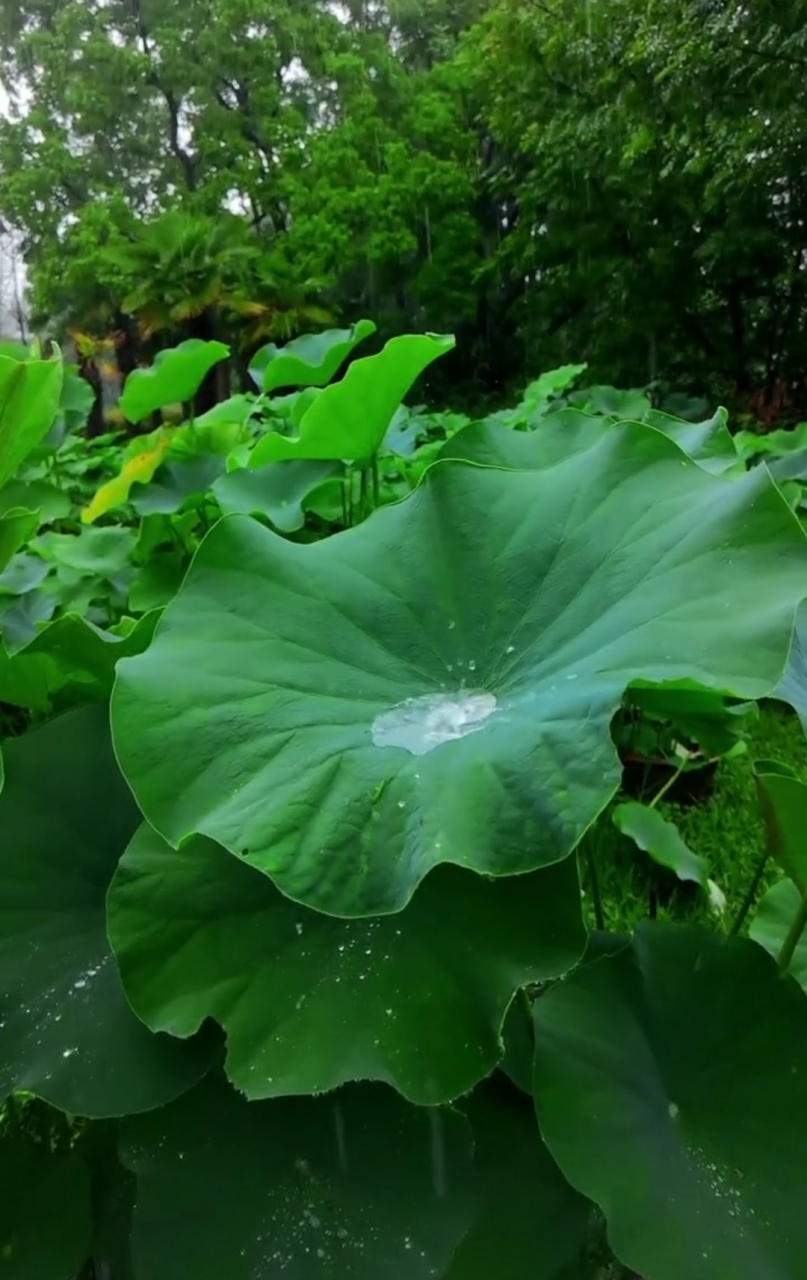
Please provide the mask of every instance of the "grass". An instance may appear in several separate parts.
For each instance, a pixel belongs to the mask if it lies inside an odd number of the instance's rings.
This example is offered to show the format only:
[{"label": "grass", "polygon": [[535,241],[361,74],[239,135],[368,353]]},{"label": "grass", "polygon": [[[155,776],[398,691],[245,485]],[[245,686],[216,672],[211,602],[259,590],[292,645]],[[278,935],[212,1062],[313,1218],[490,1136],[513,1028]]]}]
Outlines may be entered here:
[{"label": "grass", "polygon": [[[759,720],[748,734],[748,752],[732,761],[720,761],[712,788],[702,802],[684,807],[660,801],[659,810],[676,825],[691,850],[708,861],[710,875],[728,899],[724,920],[727,929],[739,909],[764,846],[764,834],[752,769],[754,760],[771,759],[785,763],[807,778],[807,742],[796,715],[782,703],[762,703]],[[607,810],[590,835],[599,880],[606,928],[627,931],[654,912],[659,919],[698,919],[715,926],[717,919],[697,886],[675,882],[614,828]],[[768,865],[762,889],[774,882],[779,874],[774,864]],[[589,907],[592,896],[584,867],[583,882]]]}]

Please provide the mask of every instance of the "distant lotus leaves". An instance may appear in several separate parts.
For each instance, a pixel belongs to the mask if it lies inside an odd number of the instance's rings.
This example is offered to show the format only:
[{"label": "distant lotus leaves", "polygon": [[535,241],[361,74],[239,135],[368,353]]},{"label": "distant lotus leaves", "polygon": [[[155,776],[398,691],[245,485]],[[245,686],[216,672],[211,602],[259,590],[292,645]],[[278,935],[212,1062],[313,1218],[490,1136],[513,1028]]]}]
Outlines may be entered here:
[{"label": "distant lotus leaves", "polygon": [[296,546],[243,517],[226,518],[209,533],[145,655],[119,663],[112,727],[119,760],[149,822],[176,848],[194,832],[206,835],[269,876],[286,896],[317,910],[351,917],[402,909],[428,870],[446,861],[495,876],[533,870],[566,858],[618,786],[620,771],[608,726],[629,681],[692,681],[746,698],[769,694],[784,668],[793,620],[807,577],[805,540],[764,470],[728,480],[706,474],[661,433],[633,423],[611,427],[575,453],[537,470],[509,471],[441,461],[410,498],[323,542]]}]

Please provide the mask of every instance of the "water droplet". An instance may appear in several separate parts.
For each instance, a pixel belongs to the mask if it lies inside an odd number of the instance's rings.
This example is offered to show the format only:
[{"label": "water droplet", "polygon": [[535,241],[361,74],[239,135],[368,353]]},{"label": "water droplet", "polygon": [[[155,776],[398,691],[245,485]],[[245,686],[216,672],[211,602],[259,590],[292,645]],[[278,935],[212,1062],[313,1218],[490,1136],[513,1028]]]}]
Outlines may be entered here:
[{"label": "water droplet", "polygon": [[372,726],[372,737],[374,745],[382,747],[401,747],[416,755],[422,755],[445,742],[458,739],[483,728],[484,724],[497,709],[496,697],[489,693],[458,693],[454,695],[437,694],[408,699],[376,717]]},{"label": "water droplet", "polygon": [[512,644],[511,644],[507,646],[506,651],[508,655],[514,652],[516,647]]},{"label": "water droplet", "polygon": [[453,620],[449,622],[448,627],[449,630],[453,630],[455,628],[456,624],[454,620]]},{"label": "water droplet", "polygon": [[303,923],[297,922],[295,926],[297,934],[300,935],[303,933],[303,927],[304,929]]},{"label": "water droplet", "polygon": [[673,1102],[669,1103],[668,1111],[671,1119],[676,1120],[680,1114],[678,1105]]}]

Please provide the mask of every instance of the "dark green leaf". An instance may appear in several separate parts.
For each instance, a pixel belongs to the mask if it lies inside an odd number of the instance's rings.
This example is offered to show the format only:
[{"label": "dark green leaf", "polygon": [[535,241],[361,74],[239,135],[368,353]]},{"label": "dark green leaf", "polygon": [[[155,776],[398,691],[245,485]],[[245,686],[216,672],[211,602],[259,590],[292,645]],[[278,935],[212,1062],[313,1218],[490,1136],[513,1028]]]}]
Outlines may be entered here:
[{"label": "dark green leaf", "polygon": [[708,864],[689,849],[674,823],[666,819],[654,808],[637,802],[627,802],[617,806],[612,815],[615,826],[660,865],[670,869],[680,880],[693,881],[705,889],[708,877]]},{"label": "dark green leaf", "polygon": [[[750,937],[778,960],[787,937],[801,905],[801,897],[795,884],[789,879],[785,878],[770,888],[760,900],[749,930]],[[807,992],[807,933],[803,933],[794,953],[788,971]]]},{"label": "dark green leaf", "polygon": [[535,1097],[542,1132],[551,1152],[572,1184],[603,1207],[614,1252],[633,1270],[657,1280],[781,1280],[799,1275],[807,1252],[807,1218],[803,1213],[804,1159],[807,1130],[807,1000],[793,981],[782,981],[771,958],[749,939],[724,939],[695,926],[654,925],[641,927],[631,948],[580,969],[536,1001]]},{"label": "dark green leaf", "polygon": [[141,818],[112,756],[106,707],[77,709],[4,745],[6,781],[0,801],[0,871],[3,886],[0,915],[0,1093],[26,1089],[64,1110],[86,1116],[118,1115],[159,1106],[189,1088],[207,1068],[216,1050],[212,1037],[190,1044],[152,1035],[133,1014],[125,998],[106,934],[105,907],[107,891],[118,860]]},{"label": "dark green leaf", "polygon": [[235,470],[219,477],[213,485],[213,491],[224,514],[260,515],[266,517],[279,531],[287,533],[299,530],[305,524],[304,501],[317,488],[341,469],[339,462],[303,459],[270,464],[257,470],[245,469]]},{"label": "dark green leaf", "polygon": [[51,1151],[46,1143],[6,1135],[0,1138],[0,1280],[72,1280],[91,1254],[92,1238],[90,1186],[88,1172],[77,1155],[68,1151]]}]

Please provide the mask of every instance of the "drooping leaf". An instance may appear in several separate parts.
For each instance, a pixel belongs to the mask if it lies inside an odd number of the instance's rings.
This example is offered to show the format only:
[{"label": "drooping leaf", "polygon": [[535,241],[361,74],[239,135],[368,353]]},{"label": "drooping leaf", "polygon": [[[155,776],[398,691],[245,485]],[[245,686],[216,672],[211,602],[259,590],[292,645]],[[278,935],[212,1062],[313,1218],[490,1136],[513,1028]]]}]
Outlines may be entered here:
[{"label": "drooping leaf", "polygon": [[708,877],[708,864],[687,846],[674,823],[663,817],[657,810],[639,802],[626,802],[617,806],[612,815],[615,826],[660,865],[669,869],[681,880],[693,881],[705,889]]},{"label": "drooping leaf", "polygon": [[807,785],[798,779],[778,771],[764,770],[764,766],[761,762],[755,769],[756,783],[764,820],[769,851],[797,887],[803,898],[807,896]]},{"label": "drooping leaf", "polygon": [[698,926],[642,925],[629,949],[580,969],[536,1001],[535,1099],[541,1128],[548,1147],[571,1183],[603,1207],[612,1248],[628,1267],[654,1280],[779,1280],[798,1275],[807,1254],[807,1219],[803,1213],[803,1154],[807,1138],[807,1000],[795,983],[782,981],[770,956],[748,939],[724,939]]},{"label": "drooping leaf", "polygon": [[30,512],[38,511],[44,523],[64,518],[70,513],[71,505],[68,495],[55,486],[43,481],[23,481],[16,480],[6,483],[0,491],[0,515],[4,515],[17,507]]},{"label": "drooping leaf", "polygon": [[202,543],[180,592],[167,609],[146,655],[120,664],[113,705],[113,727],[119,758],[147,819],[175,846],[194,832],[206,834],[268,874],[293,899],[334,914],[361,915],[400,909],[431,866],[447,860],[490,874],[514,874],[550,864],[566,857],[615,791],[621,773],[608,728],[629,681],[689,680],[746,697],[765,695],[784,664],[793,616],[805,581],[805,542],[768,476],[755,472],[732,482],[706,475],[660,433],[631,425],[607,431],[591,448],[543,471],[506,472],[447,462],[434,466],[414,495],[353,529],[312,545],[295,545],[241,516],[222,519]]},{"label": "drooping leaf", "polygon": [[128,501],[131,489],[135,483],[144,485],[148,483],[161,463],[171,443],[171,437],[169,431],[164,430],[155,434],[154,441],[150,439],[147,446],[139,449],[129,455],[118,475],[102,486],[95,494],[91,502],[81,513],[81,518],[84,523],[91,524],[102,515]]},{"label": "drooping leaf", "polygon": [[264,515],[279,531],[287,533],[299,530],[305,523],[304,502],[307,496],[341,469],[339,462],[303,459],[270,464],[257,470],[245,469],[234,470],[219,477],[211,487],[224,514]]},{"label": "drooping leaf", "polygon": [[[178,1275],[203,1280],[273,1280],[280,1274],[291,1280],[489,1280],[491,1273],[504,1280],[584,1280],[586,1273],[575,1266],[586,1225],[587,1203],[564,1183],[547,1154],[528,1112],[488,1091],[467,1103],[468,1119],[453,1110],[412,1107],[383,1085],[350,1085],[329,1096],[248,1103],[212,1076],[191,1094],[158,1112],[124,1121],[122,1156],[139,1179],[133,1242],[137,1280],[174,1280]],[[511,1238],[493,1273],[480,1269]]]},{"label": "drooping leaf", "polygon": [[90,1256],[92,1244],[92,1225],[89,1172],[76,1153],[62,1150],[52,1152],[46,1143],[21,1136],[1,1135],[0,1141],[0,1277],[4,1280],[69,1280],[78,1273]]},{"label": "drooping leaf", "polygon": [[348,329],[332,329],[316,334],[305,334],[280,347],[271,342],[257,351],[250,364],[248,371],[261,392],[270,393],[279,387],[304,386],[322,387],[331,380],[352,350],[376,331],[376,325],[371,320],[361,320]]},{"label": "drooping leaf", "polygon": [[784,673],[772,696],[790,705],[798,715],[803,731],[807,736],[807,600],[805,600],[797,612],[788,662]]},{"label": "drooping leaf", "polygon": [[[748,932],[750,937],[778,960],[801,904],[801,897],[797,887],[789,878],[785,878],[767,890],[760,900]],[[796,947],[788,971],[807,992],[807,933],[803,933]]]},{"label": "drooping leaf", "polygon": [[107,937],[105,915],[106,894],[119,859],[141,817],[118,770],[111,747],[105,706],[75,710],[4,744],[6,781],[0,800],[0,869],[4,889],[0,901],[0,1096],[15,1088],[31,1091],[61,1109],[84,1116],[115,1116],[160,1106],[191,1087],[206,1070],[217,1050],[213,1037],[186,1043],[151,1034],[134,1015],[124,994]]},{"label": "drooping leaf", "polygon": [[385,1080],[414,1102],[432,1104],[457,1098],[490,1072],[501,1057],[500,1030],[509,1003],[520,985],[561,975],[580,959],[586,945],[574,859],[540,873],[490,882],[453,866],[434,870],[403,913],[381,918],[343,920],[302,909],[280,894],[270,881],[207,839],[197,837],[177,853],[145,824],[133,839],[122,860],[109,896],[109,932],[130,1002],[149,1027],[182,1036],[192,1035],[211,1016],[226,1028],[228,1040],[227,1074],[251,1098],[323,1092],[351,1079]]},{"label": "drooping leaf", "polygon": [[63,369],[61,360],[18,360],[6,355],[0,355],[0,488],[12,477],[25,458],[49,431],[57,412],[62,387]]},{"label": "drooping leaf", "polygon": [[229,347],[220,342],[188,339],[177,346],[160,352],[150,368],[133,370],[127,379],[119,404],[120,410],[130,422],[138,423],[160,408],[170,404],[192,401],[205,377],[215,365],[229,356]]},{"label": "drooping leaf", "polygon": [[433,361],[453,348],[454,337],[424,334],[400,336],[389,340],[378,355],[358,359],[352,364],[342,380],[325,388],[309,406],[300,421],[298,437],[288,437],[275,432],[267,434],[256,444],[250,459],[250,467],[257,468],[276,461],[304,458],[353,461],[369,458],[378,451],[394,414],[404,396],[416,380]]},{"label": "drooping leaf", "polygon": [[35,533],[39,526],[40,520],[38,512],[33,512],[21,510],[12,510],[0,515],[0,573],[6,571],[8,565],[19,549]]}]

